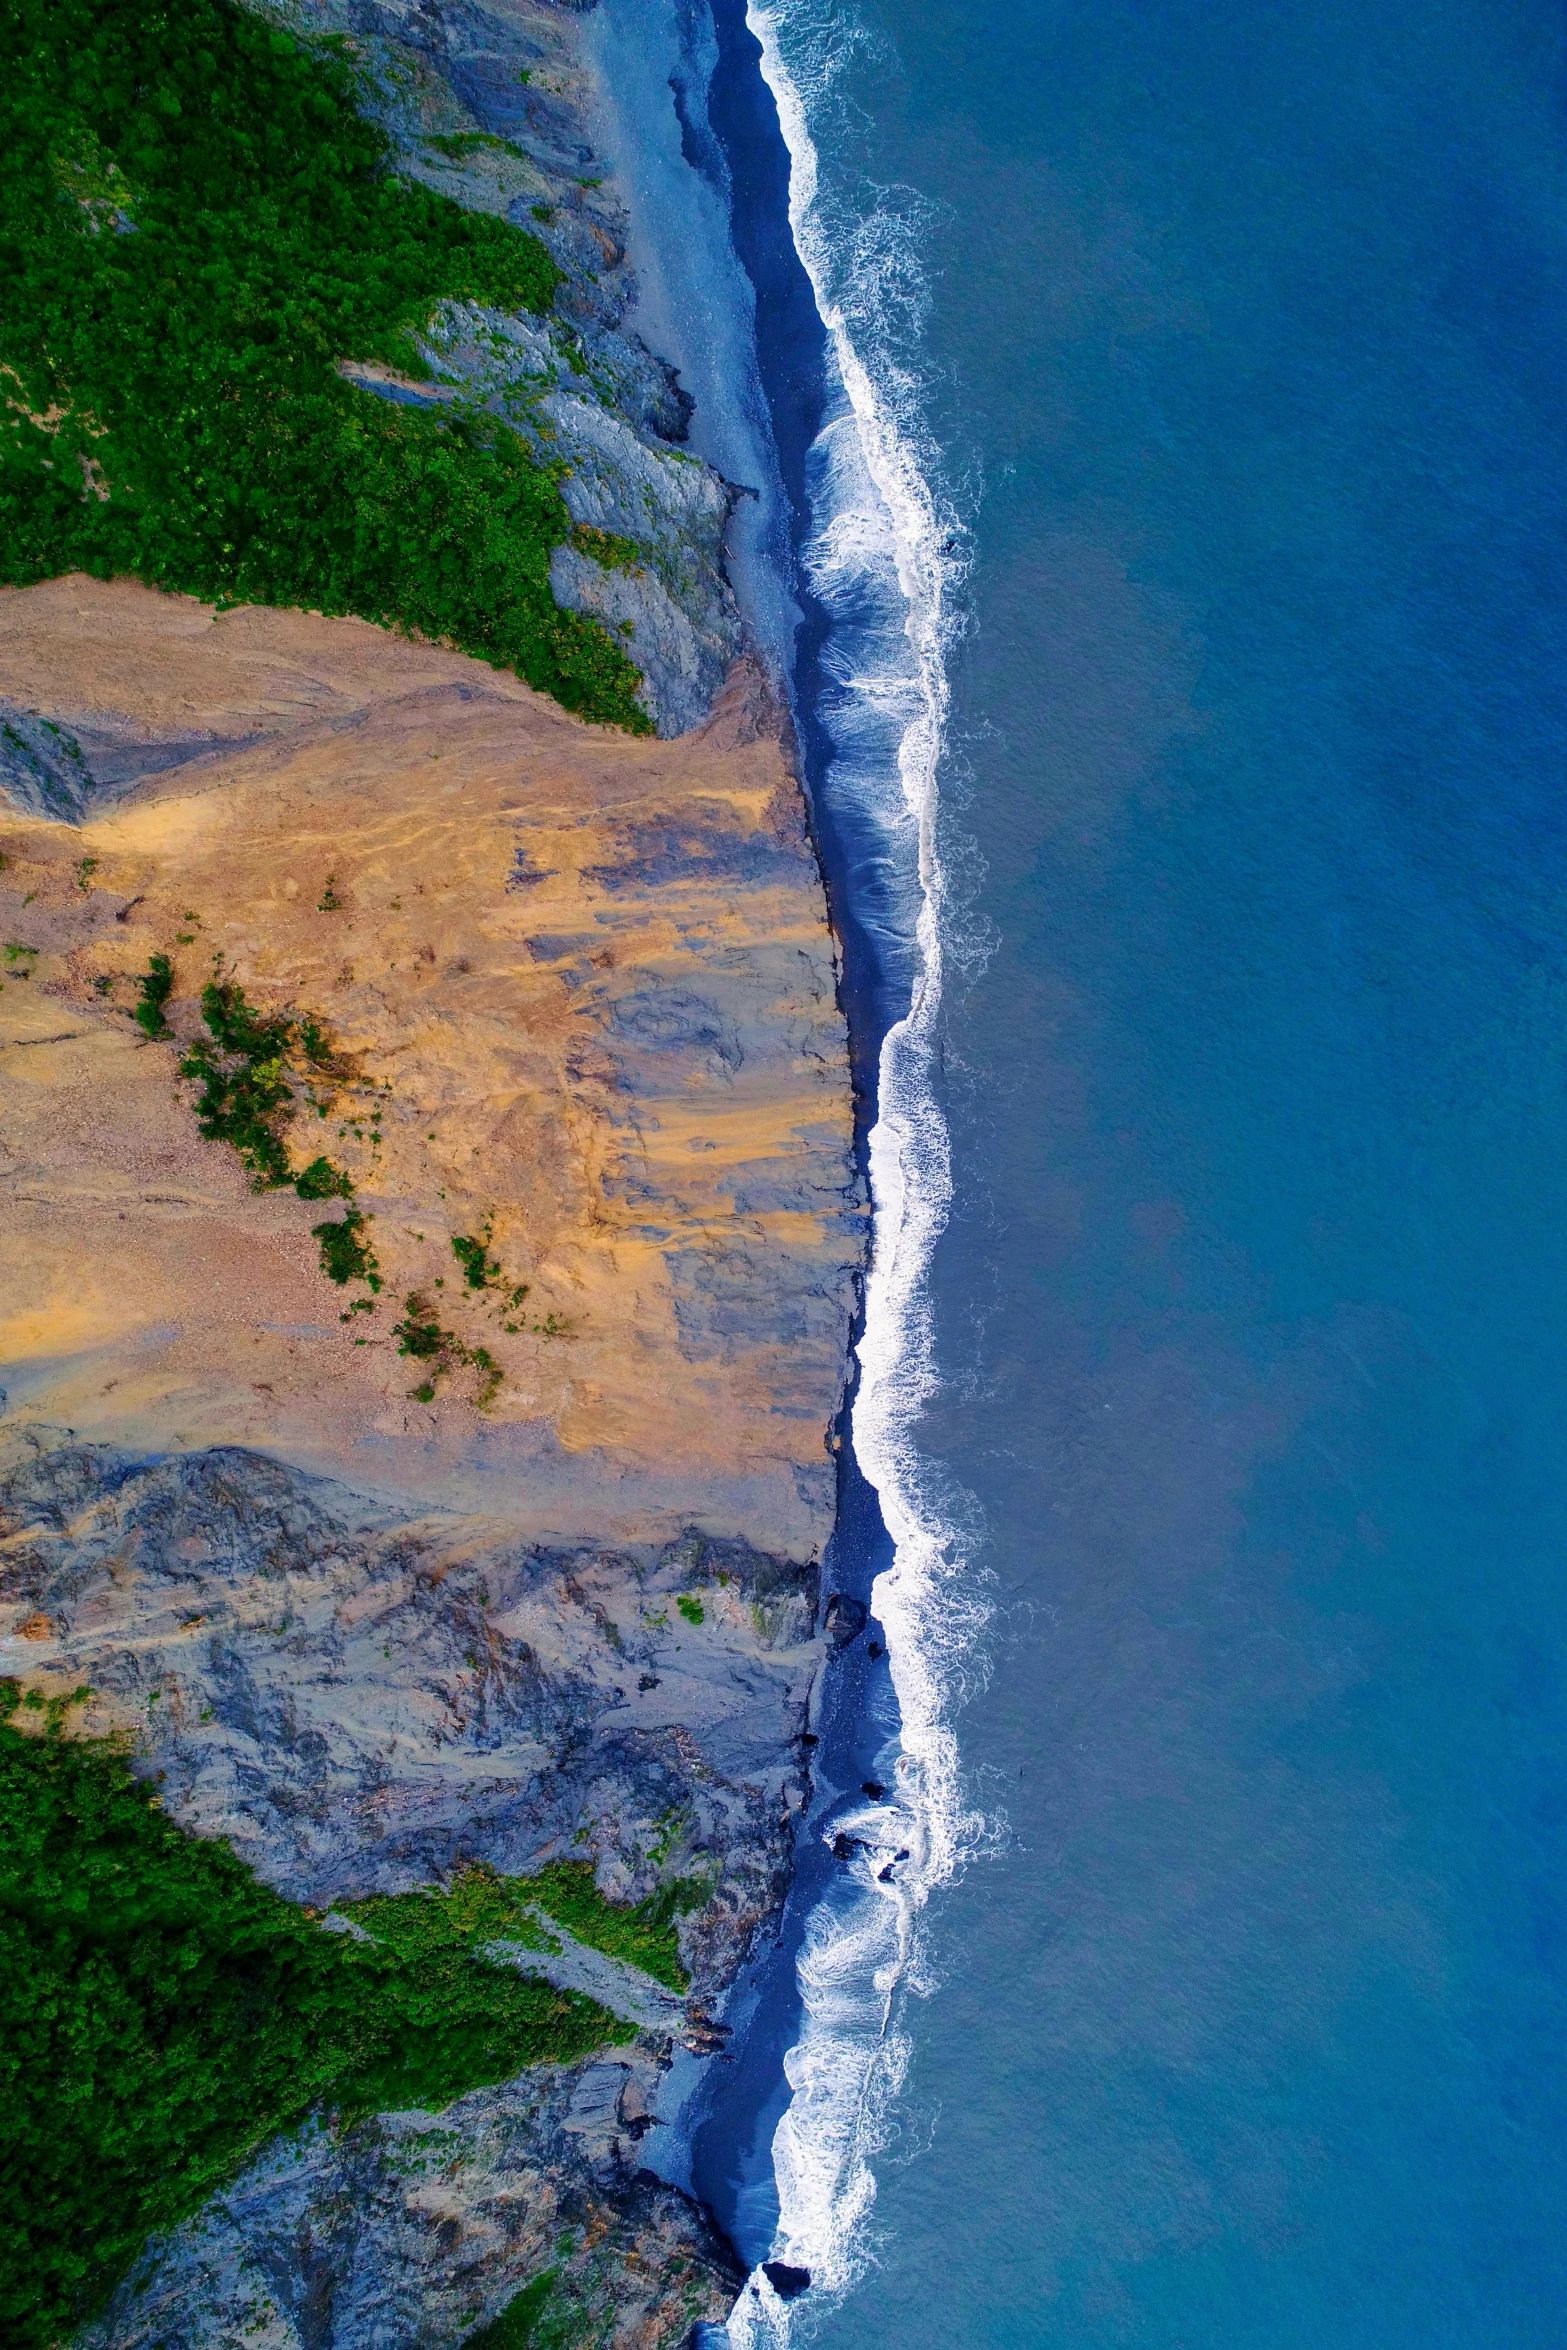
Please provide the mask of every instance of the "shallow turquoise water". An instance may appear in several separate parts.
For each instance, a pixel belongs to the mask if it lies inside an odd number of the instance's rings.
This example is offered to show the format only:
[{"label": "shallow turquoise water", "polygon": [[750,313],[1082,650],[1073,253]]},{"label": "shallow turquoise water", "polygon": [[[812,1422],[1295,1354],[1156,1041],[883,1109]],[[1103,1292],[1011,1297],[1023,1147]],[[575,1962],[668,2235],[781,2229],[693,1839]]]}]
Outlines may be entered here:
[{"label": "shallow turquoise water", "polygon": [[941,208],[915,228],[933,278],[923,354],[948,484],[974,504],[973,630],[956,659],[948,854],[972,847],[973,921],[996,937],[988,966],[949,1001],[946,1076],[958,1210],[935,1267],[946,1396],[926,1439],[982,1511],[997,1603],[990,1686],[962,1716],[973,1790],[1010,1833],[927,1913],[941,1989],[914,2006],[904,2136],[879,2164],[878,2267],[820,2335],[830,2345],[1157,2345],[1159,2350],[1502,2350],[1567,2341],[1567,1877],[1567,821],[1567,177],[1560,19],[1539,0],[1133,6],[1128,0],[857,0],[888,46],[848,69],[870,111],[819,130],[829,172],[909,185]]}]

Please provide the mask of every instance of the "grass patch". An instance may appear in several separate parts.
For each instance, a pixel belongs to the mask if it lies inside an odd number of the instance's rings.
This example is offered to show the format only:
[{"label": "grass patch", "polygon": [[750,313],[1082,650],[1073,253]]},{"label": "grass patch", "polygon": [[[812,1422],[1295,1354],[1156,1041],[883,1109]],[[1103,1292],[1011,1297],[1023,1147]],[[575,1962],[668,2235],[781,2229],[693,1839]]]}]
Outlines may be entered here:
[{"label": "grass patch", "polygon": [[516,1902],[481,1871],[467,1872],[446,1894],[418,1893],[352,1905],[374,1942],[324,1932],[310,1916],[262,1886],[223,1843],[188,1837],[167,1820],[112,1745],[21,1734],[10,1725],[19,1692],[0,1683],[0,2090],[7,2122],[0,2144],[0,2335],[27,2350],[44,2350],[89,2318],[150,2232],[187,2216],[269,2136],[321,2106],[345,2116],[412,2106],[437,2110],[470,2088],[631,2038],[631,2029],[584,1999],[472,1958],[468,1946]]},{"label": "grass patch", "polygon": [[713,1890],[708,1878],[696,1876],[672,1880],[635,1908],[613,1905],[599,1892],[589,1863],[563,1861],[552,1864],[532,1878],[517,1881],[548,1915],[580,1941],[611,1956],[627,1960],[678,1993],[688,1988],[689,1976],[681,1962],[674,1920],[703,1906]]},{"label": "grass patch", "polygon": [[499,2316],[487,2326],[467,2338],[464,2350],[546,2350],[540,2339],[540,2326],[554,2292],[557,2270],[549,2269],[539,2273],[509,2302]]},{"label": "grass patch", "polygon": [[450,160],[466,161],[475,154],[486,150],[503,152],[518,160],[526,160],[521,149],[512,142],[496,135],[480,132],[462,132],[453,134],[424,134],[422,144]]},{"label": "grass patch", "polygon": [[676,1602],[678,1611],[687,1623],[693,1626],[699,1626],[705,1621],[705,1611],[700,1600],[689,1594],[680,1594]]},{"label": "grass patch", "polygon": [[587,524],[575,524],[570,531],[571,545],[606,569],[640,574],[645,567],[645,551],[634,542],[624,537]]},{"label": "grass patch", "polygon": [[294,605],[408,626],[514,670],[572,710],[646,734],[636,670],[596,621],[558,609],[548,589],[548,556],[571,528],[556,479],[498,419],[458,404],[429,409],[380,402],[337,376],[336,360],[377,361],[422,377],[429,372],[414,339],[443,299],[472,299],[515,312],[548,308],[561,275],[535,235],[394,176],[386,134],[358,114],[350,65],[220,0],[5,0],[5,73],[0,78],[0,270],[7,296],[0,308],[0,580],[20,585],[79,567],[101,578],[124,574],[220,602]]}]

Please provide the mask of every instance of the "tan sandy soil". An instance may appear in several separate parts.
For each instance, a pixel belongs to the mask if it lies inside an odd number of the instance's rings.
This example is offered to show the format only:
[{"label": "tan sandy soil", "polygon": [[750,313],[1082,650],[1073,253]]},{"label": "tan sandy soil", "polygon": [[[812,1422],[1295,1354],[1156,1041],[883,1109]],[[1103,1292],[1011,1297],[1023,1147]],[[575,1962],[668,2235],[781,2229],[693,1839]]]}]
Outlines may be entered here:
[{"label": "tan sandy soil", "polygon": [[[847,1196],[850,1101],[830,938],[787,759],[742,674],[702,733],[655,744],[578,723],[505,673],[355,621],[249,608],[225,612],[138,586],[75,577],[0,595],[0,696],[102,745],[176,745],[177,763],[96,804],[80,827],[0,811],[0,1369],[9,1419],[147,1451],[241,1443],[360,1486],[548,1531],[656,1538],[689,1522],[803,1557],[820,1542],[832,1498],[824,1432],[837,1400],[860,1213]],[[311,1228],[338,1208],[252,1188],[230,1146],[198,1136],[179,1052],[203,1032],[197,996],[217,968],[263,1010],[316,1016],[332,1037],[338,1076],[297,1097],[287,1140],[295,1169],[322,1151],[352,1176],[385,1284],[370,1313],[322,1274]],[[411,1291],[500,1369],[494,1396],[471,1365],[447,1373],[427,1406],[390,1332]],[[129,1015],[152,952],[174,958],[173,1042],[147,1042]],[[520,1309],[466,1288],[449,1241],[485,1230],[509,1290],[529,1285]]]}]

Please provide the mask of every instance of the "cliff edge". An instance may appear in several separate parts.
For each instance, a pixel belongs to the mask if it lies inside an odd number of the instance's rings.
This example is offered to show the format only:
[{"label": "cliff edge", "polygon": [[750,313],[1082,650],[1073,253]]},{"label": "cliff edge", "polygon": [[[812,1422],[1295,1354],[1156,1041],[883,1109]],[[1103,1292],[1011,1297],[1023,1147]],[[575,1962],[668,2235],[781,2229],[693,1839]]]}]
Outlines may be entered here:
[{"label": "cliff edge", "polygon": [[[4,2159],[21,2167],[0,2237],[0,2314],[29,2343],[348,2350],[385,2342],[669,2350],[729,2305],[740,2275],[707,2216],[648,2167],[671,2050],[721,2051],[723,1997],[785,1893],[819,1639],[817,1571],[835,1500],[831,1439],[865,1234],[836,962],[785,719],[743,632],[723,564],[732,488],[681,446],[690,405],[671,369],[627,331],[626,202],[596,158],[597,99],[570,11],[521,0],[457,9],[437,0],[192,0],[178,26],[108,0],[34,160],[37,273],[0,340],[8,543],[0,622],[0,1800],[11,1823],[1,1928],[33,2102]],[[317,278],[256,325],[270,233],[304,253],[347,187],[369,256],[358,292]],[[180,191],[222,179],[179,92],[194,72],[230,126],[222,169],[288,196],[194,217]],[[204,274],[199,299],[157,255],[193,238],[241,258]],[[111,361],[114,337],[145,340],[139,411]],[[177,425],[145,405],[202,383]],[[72,0],[37,32],[68,52]],[[246,129],[247,74],[276,101]],[[162,41],[140,82],[113,75]]]}]

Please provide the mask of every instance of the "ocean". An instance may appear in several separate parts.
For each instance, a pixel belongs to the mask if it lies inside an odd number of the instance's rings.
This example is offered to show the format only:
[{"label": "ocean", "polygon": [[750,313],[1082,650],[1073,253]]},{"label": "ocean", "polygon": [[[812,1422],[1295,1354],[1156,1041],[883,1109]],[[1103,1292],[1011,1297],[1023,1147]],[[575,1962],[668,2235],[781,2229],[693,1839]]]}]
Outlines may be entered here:
[{"label": "ocean", "polygon": [[734,2059],[689,2092],[681,2165],[760,2274],[729,2326],[735,2345],[1205,2350],[1520,2350],[1567,2341],[1567,1175],[1567,154],[1562,19],[1541,1],[1171,1],[719,0],[707,19],[703,67],[679,100],[685,153],[723,200],[759,343],[755,556],[792,684],[853,1026],[878,1224],[827,1586],[843,1598],[816,1725],[819,1793],[784,1934],[736,2001]]}]

